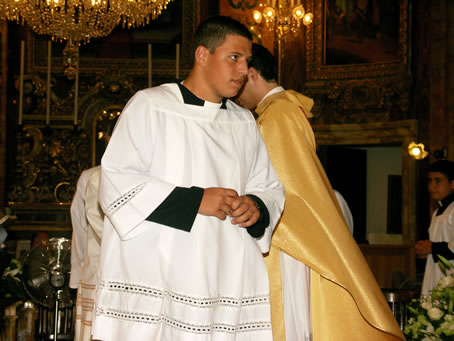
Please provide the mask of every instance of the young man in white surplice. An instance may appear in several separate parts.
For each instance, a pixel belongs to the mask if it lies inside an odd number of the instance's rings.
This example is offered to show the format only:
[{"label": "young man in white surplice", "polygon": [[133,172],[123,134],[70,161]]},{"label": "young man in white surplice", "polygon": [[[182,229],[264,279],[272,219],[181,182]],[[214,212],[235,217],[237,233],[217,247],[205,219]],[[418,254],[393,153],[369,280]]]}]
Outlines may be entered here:
[{"label": "young man in white surplice", "polygon": [[102,160],[99,200],[106,216],[102,240],[101,271],[97,292],[93,338],[103,340],[253,340],[272,341],[268,277],[262,254],[269,250],[272,232],[283,210],[284,190],[270,162],[267,151],[251,113],[227,99],[235,96],[244,83],[248,68],[247,62],[251,55],[251,35],[243,25],[231,18],[218,16],[208,19],[199,26],[194,38],[194,65],[184,82],[163,85],[139,91],[124,108]]}]

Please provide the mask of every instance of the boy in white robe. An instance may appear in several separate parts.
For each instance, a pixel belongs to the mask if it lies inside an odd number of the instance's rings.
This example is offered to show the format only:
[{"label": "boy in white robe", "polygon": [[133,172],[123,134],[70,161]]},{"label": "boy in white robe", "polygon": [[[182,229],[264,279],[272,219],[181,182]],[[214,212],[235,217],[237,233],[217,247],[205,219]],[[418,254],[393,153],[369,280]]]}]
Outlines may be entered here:
[{"label": "boy in white robe", "polygon": [[454,166],[454,162],[447,160],[440,160],[435,162],[429,167],[428,178],[428,188],[431,198],[437,201],[439,206],[433,213],[429,230],[429,240],[421,240],[417,242],[415,247],[416,253],[419,258],[427,258],[426,265],[421,293],[422,296],[429,296],[439,280],[444,276],[438,264],[438,255],[442,256],[454,264]]},{"label": "boy in white robe", "polygon": [[84,259],[80,276],[79,284],[77,289],[76,312],[74,331],[74,341],[87,341],[91,340],[91,331],[94,309],[94,303],[100,252],[101,237],[104,223],[103,222],[104,215],[97,200],[100,174],[101,168],[98,166],[91,169],[94,170],[87,182],[85,193],[85,207],[88,224],[88,229],[86,233],[86,245]]},{"label": "boy in white robe", "polygon": [[[76,310],[74,330],[74,341],[91,341],[91,337],[92,323],[94,311],[94,303],[99,263],[101,240],[104,222],[104,214],[99,204],[98,197],[99,182],[101,167],[97,166],[83,171],[78,180],[76,192],[73,198],[71,206],[71,213],[73,232],[72,237],[70,286],[77,289]],[[117,122],[118,116],[112,118],[107,130],[102,138],[106,144],[109,142],[113,128]]]},{"label": "boy in white robe", "polygon": [[266,148],[250,112],[225,99],[234,96],[242,86],[247,72],[247,61],[251,54],[251,35],[243,25],[228,17],[213,17],[199,26],[194,39],[194,66],[183,84],[167,84],[138,92],[125,107],[102,159],[99,201],[106,216],[101,247],[100,283],[98,283],[93,338],[103,340],[272,340],[267,272],[262,254],[269,250],[271,235],[283,209],[284,199],[283,188],[269,160]]},{"label": "boy in white robe", "polygon": [[86,215],[85,198],[85,192],[88,180],[98,167],[92,167],[94,168],[87,169],[82,172],[77,182],[76,191],[73,197],[70,210],[73,233],[72,232],[71,253],[71,263],[70,282],[69,284],[70,288],[77,289],[79,286],[84,259],[86,252],[88,225],[88,220]]}]

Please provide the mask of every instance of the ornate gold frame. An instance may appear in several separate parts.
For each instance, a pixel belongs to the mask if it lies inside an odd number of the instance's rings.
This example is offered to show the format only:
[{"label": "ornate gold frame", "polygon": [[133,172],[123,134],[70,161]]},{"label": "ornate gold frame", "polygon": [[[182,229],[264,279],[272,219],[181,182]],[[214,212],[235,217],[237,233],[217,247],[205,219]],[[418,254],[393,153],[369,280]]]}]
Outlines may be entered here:
[{"label": "ornate gold frame", "polygon": [[[181,72],[184,73],[191,68],[192,64],[191,52],[192,38],[199,21],[200,5],[200,0],[182,0],[182,29],[180,67]],[[122,71],[132,74],[142,75],[146,73],[148,68],[148,62],[147,58],[128,59],[82,58],[80,60],[80,73],[85,74],[89,74],[95,72],[101,72],[110,69],[115,65],[119,67]],[[26,38],[27,43],[26,52],[26,73],[46,72],[47,68],[47,48],[44,40],[39,38],[28,28]],[[175,59],[159,59],[153,58],[153,76],[164,76],[175,75]],[[52,57],[52,72],[63,72],[63,65],[62,58],[56,57]]]},{"label": "ornate gold frame", "polygon": [[394,62],[385,63],[381,63],[338,65],[324,65],[323,62],[324,49],[326,44],[324,32],[325,28],[324,17],[325,5],[327,0],[311,0],[306,3],[307,10],[314,14],[313,24],[306,27],[306,77],[307,81],[316,80],[343,79],[349,79],[373,77],[388,76],[404,75],[407,67],[408,35],[408,0],[400,0],[400,6],[399,39],[399,59]]}]

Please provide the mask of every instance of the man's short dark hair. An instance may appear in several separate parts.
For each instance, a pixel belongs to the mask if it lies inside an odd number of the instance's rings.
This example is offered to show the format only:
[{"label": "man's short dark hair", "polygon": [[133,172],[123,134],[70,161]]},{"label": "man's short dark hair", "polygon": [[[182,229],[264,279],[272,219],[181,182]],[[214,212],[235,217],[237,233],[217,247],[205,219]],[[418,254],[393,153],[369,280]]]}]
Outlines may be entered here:
[{"label": "man's short dark hair", "polygon": [[252,67],[262,76],[262,78],[268,82],[277,82],[277,65],[276,61],[274,57],[264,46],[254,43],[252,47],[252,57],[247,66]]},{"label": "man's short dark hair", "polygon": [[195,33],[193,45],[193,57],[196,49],[200,46],[206,47],[210,52],[212,54],[218,46],[222,45],[227,35],[238,35],[252,41],[252,35],[246,27],[238,21],[232,18],[224,16],[216,16],[207,19],[199,25]]},{"label": "man's short dark hair", "polygon": [[454,181],[454,162],[449,160],[440,160],[431,164],[429,168],[429,172],[438,172],[443,174],[447,177],[449,181]]}]

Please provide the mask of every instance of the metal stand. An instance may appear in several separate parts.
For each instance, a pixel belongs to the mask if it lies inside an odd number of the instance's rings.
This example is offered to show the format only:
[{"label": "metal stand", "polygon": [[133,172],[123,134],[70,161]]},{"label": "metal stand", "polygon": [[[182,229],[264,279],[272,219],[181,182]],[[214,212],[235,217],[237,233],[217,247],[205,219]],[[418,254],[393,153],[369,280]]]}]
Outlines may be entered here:
[{"label": "metal stand", "polygon": [[57,299],[55,303],[55,308],[54,325],[54,332],[53,339],[54,341],[58,340],[58,323],[59,305],[59,299]]}]

